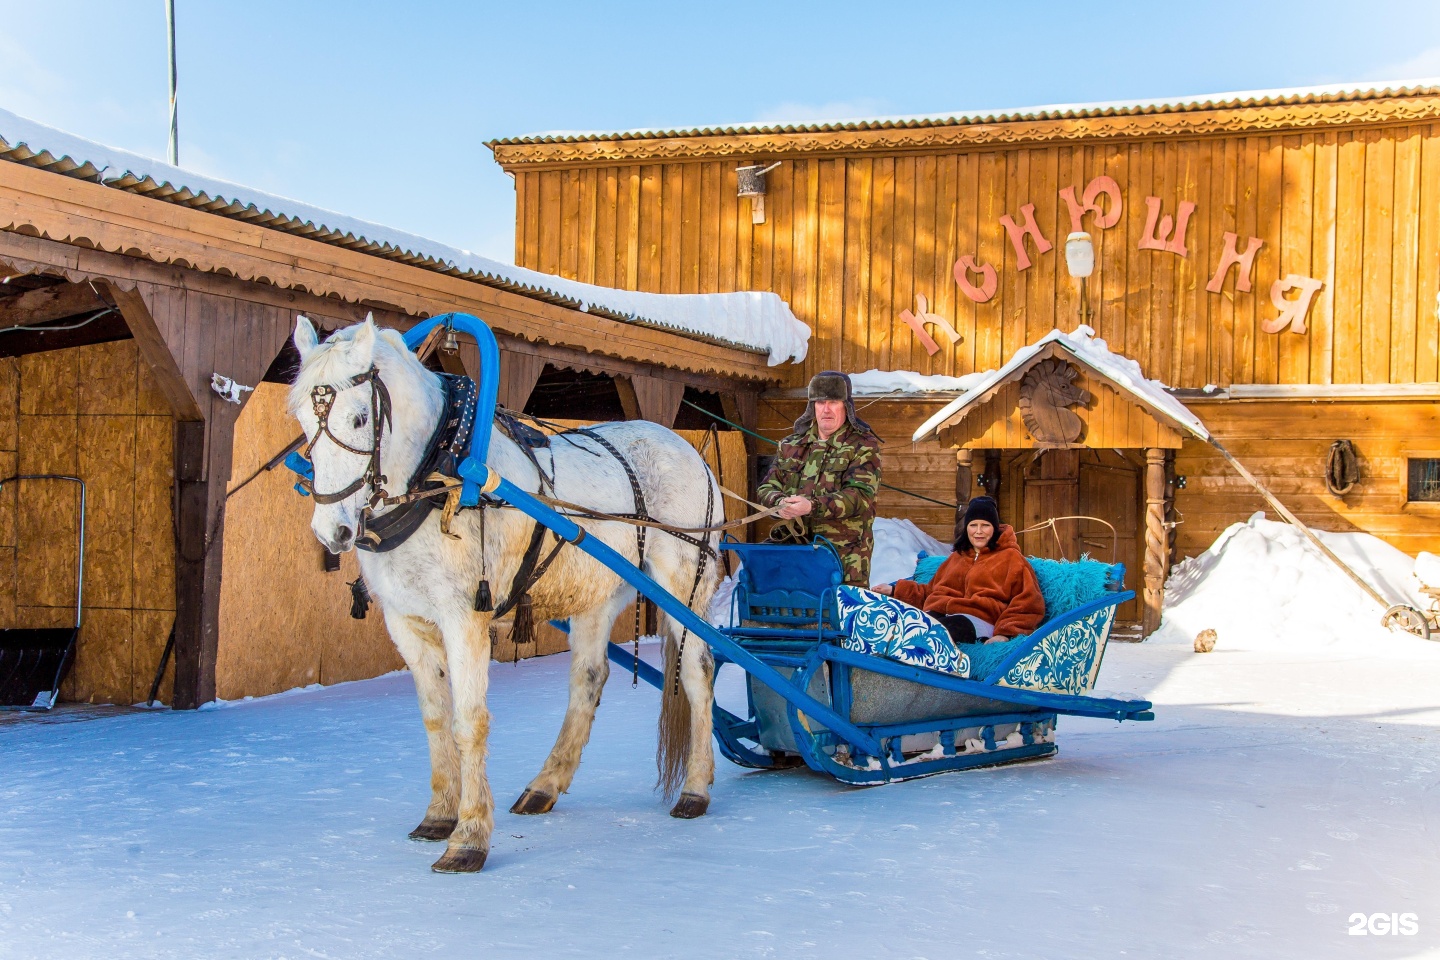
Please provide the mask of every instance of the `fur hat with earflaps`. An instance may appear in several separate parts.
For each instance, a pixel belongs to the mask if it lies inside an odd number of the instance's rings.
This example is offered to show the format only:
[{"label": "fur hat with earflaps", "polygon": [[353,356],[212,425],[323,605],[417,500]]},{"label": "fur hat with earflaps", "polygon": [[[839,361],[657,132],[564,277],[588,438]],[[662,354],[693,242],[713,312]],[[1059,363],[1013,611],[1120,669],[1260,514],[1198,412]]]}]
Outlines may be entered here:
[{"label": "fur hat with earflaps", "polygon": [[958,535],[953,547],[958,552],[972,550],[968,535],[968,526],[971,521],[982,520],[991,524],[995,531],[986,549],[994,549],[998,537],[1001,524],[996,501],[992,497],[981,495],[969,500],[958,528]]},{"label": "fur hat with earflaps", "polygon": [[803,414],[794,422],[794,434],[804,434],[815,421],[815,401],[827,400],[844,402],[848,423],[858,431],[869,434],[874,434],[872,428],[856,414],[853,400],[851,380],[846,373],[835,371],[824,371],[814,376],[807,387],[807,406]]}]

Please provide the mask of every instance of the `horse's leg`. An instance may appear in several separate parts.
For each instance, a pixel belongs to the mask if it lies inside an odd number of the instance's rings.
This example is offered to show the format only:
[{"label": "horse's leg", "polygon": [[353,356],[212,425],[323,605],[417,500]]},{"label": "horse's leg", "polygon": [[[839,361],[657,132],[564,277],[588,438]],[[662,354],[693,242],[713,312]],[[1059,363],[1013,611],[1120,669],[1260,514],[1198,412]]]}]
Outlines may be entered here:
[{"label": "horse's leg", "polygon": [[493,799],[485,772],[485,765],[490,718],[486,703],[490,654],[490,615],[461,610],[443,622],[442,626],[453,704],[452,729],[460,760],[460,800],[456,825],[449,837],[446,853],[431,866],[434,871],[445,873],[477,872],[482,868],[488,855],[493,823]]},{"label": "horse's leg", "polygon": [[623,591],[600,606],[570,618],[571,667],[568,708],[557,739],[539,774],[535,777],[510,809],[514,814],[541,814],[551,811],[559,795],[568,790],[580,762],[582,750],[588,741],[609,670],[607,647],[614,619],[629,601]]},{"label": "horse's leg", "polygon": [[[687,637],[679,656],[680,682],[688,703],[689,715],[689,740],[685,766],[685,775],[681,795],[670,812],[675,818],[692,819],[705,815],[710,801],[709,789],[714,780],[714,761],[712,737],[713,659],[707,643],[692,635]],[[677,640],[681,632],[679,625],[671,621],[670,630]]]},{"label": "horse's leg", "polygon": [[430,753],[432,798],[423,820],[409,835],[411,839],[435,841],[447,839],[454,827],[460,798],[459,756],[451,729],[451,694],[442,639],[435,625],[417,617],[387,614],[386,625],[392,639],[412,673],[423,722],[426,730]]}]

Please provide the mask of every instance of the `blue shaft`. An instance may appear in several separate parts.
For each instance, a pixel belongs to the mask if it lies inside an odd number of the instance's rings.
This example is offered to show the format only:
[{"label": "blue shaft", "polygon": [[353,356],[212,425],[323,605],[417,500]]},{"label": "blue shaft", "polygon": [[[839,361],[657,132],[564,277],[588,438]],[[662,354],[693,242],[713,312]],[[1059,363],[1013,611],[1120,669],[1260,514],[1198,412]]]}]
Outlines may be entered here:
[{"label": "blue shaft", "polygon": [[[585,532],[573,520],[558,513],[500,476],[493,493],[565,539],[615,573],[694,634],[797,708],[869,755],[881,755],[880,744],[853,724],[788,680],[777,671],[711,625],[597,537],[581,535]],[[460,467],[462,477],[484,488],[495,477],[488,466],[469,457]]]},{"label": "blue shaft", "polygon": [[[467,314],[448,313],[421,322],[404,334],[404,341],[413,352],[434,328],[444,325],[475,338],[479,352],[478,388],[473,431],[470,446],[470,456],[482,463],[488,459],[488,452],[498,393],[500,369],[499,349],[494,333],[482,320]],[[461,506],[475,506],[478,502],[478,489],[468,484],[462,493]]]}]

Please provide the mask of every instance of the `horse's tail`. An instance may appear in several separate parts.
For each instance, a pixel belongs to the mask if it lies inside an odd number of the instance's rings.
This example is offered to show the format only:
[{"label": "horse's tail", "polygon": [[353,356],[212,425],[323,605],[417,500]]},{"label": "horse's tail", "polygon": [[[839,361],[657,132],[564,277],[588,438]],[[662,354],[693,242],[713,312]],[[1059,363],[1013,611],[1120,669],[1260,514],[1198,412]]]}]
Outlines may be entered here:
[{"label": "horse's tail", "polygon": [[[693,745],[692,705],[681,679],[681,648],[671,630],[665,632],[660,713],[657,736],[657,789],[662,791],[668,801],[683,784]],[[722,573],[712,558],[703,570],[696,571],[697,577],[691,597],[691,608],[704,618]],[[701,637],[689,636],[686,643],[700,645],[702,669],[713,670],[713,662]],[[710,558],[718,557],[719,532],[706,537],[711,549]],[[712,516],[706,519],[706,524],[713,524],[724,517],[723,509],[712,509]],[[708,482],[715,484],[714,476],[707,476]],[[719,495],[712,497],[713,507]]]},{"label": "horse's tail", "polygon": [[664,642],[663,681],[657,736],[657,775],[656,789],[661,791],[668,802],[683,785],[691,747],[691,714],[688,696],[679,680],[680,650],[676,638],[667,631]]}]

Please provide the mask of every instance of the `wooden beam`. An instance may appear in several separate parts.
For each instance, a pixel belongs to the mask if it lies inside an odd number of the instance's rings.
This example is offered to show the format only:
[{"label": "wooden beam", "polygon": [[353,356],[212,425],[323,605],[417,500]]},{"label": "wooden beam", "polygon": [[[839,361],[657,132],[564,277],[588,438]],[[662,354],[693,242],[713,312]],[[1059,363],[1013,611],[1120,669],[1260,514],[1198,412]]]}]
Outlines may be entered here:
[{"label": "wooden beam", "polygon": [[586,351],[685,370],[765,381],[778,379],[763,353],[688,337],[679,333],[610,318],[549,302],[542,294],[530,295],[348,249],[16,164],[8,166],[0,191],[0,250],[28,239],[13,232],[23,226],[44,237],[59,237],[68,252],[58,266],[71,272],[107,251],[139,251],[139,255],[118,258],[142,264],[142,258],[186,267],[185,275],[223,270],[239,278],[297,291],[337,297],[351,304],[379,303],[422,317],[460,309],[483,318],[498,331],[539,343],[563,342]]},{"label": "wooden beam", "polygon": [[628,419],[646,419],[666,427],[673,427],[684,391],[684,384],[665,379],[632,374],[627,376],[616,376],[615,381]]},{"label": "wooden beam", "polygon": [[626,420],[636,420],[645,419],[635,387],[629,375],[620,375],[613,378],[614,382]]},{"label": "wooden beam", "polygon": [[498,401],[501,407],[518,411],[523,410],[545,365],[545,359],[538,355],[517,352],[501,347],[501,375]]},{"label": "wooden beam", "polygon": [[0,329],[21,325],[42,324],[104,309],[109,305],[89,283],[60,283],[28,291],[15,297],[0,300]]},{"label": "wooden beam", "polygon": [[136,342],[142,357],[149,366],[176,419],[182,421],[198,421],[204,419],[199,402],[187,384],[178,362],[157,324],[143,295],[136,289],[127,290],[105,281],[99,283],[120,310]]}]

